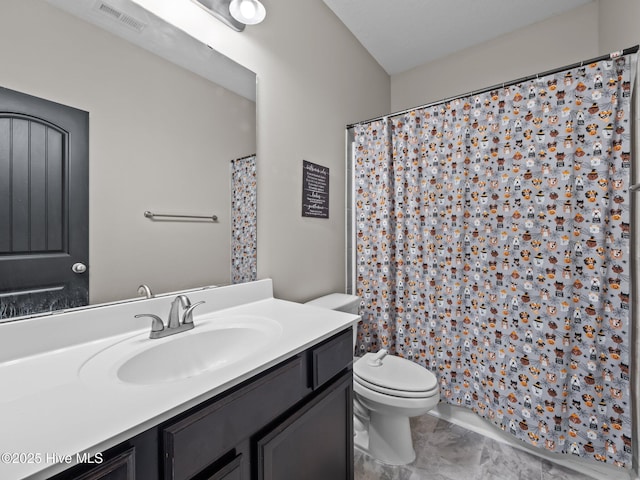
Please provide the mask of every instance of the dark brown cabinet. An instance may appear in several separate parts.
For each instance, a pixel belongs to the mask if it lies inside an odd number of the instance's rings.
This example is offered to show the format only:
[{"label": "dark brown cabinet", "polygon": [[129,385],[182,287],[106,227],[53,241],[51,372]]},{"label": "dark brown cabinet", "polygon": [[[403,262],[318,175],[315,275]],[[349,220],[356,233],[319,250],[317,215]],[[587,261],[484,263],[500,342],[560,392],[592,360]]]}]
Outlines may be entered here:
[{"label": "dark brown cabinet", "polygon": [[[353,480],[352,357],[352,334],[350,328],[322,342],[231,389],[105,452],[103,464],[94,467],[78,466],[57,476],[55,480],[234,480]],[[105,468],[109,462],[113,462],[113,469]]]},{"label": "dark brown cabinet", "polygon": [[230,462],[216,472],[211,475],[207,477],[207,480],[243,480],[243,470],[244,464],[243,460],[242,455],[238,455]]},{"label": "dark brown cabinet", "polygon": [[342,376],[328,388],[314,398],[286,419],[265,436],[257,441],[257,480],[272,480],[303,479],[308,480],[353,479],[352,414],[352,377],[350,373]]},{"label": "dark brown cabinet", "polygon": [[169,480],[188,480],[229,452],[235,449],[258,430],[285,412],[303,398],[304,394],[300,380],[303,367],[303,360],[299,355],[292,359],[209,405],[197,409],[178,421],[162,428],[162,448],[164,452],[164,479]]},{"label": "dark brown cabinet", "polygon": [[82,473],[73,474],[72,478],[76,480],[135,480],[135,449],[132,447],[121,453],[110,457],[100,455],[93,459],[98,464],[89,470]]}]

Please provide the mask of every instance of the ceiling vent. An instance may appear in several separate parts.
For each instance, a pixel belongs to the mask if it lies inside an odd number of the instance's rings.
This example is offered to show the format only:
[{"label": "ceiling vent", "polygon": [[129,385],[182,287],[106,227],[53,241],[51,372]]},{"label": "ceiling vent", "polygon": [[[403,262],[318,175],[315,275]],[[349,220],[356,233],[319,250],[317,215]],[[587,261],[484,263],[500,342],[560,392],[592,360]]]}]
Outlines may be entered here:
[{"label": "ceiling vent", "polygon": [[128,28],[136,31],[140,33],[148,26],[143,22],[127,14],[104,2],[97,2],[96,9],[101,13],[117,21]]}]

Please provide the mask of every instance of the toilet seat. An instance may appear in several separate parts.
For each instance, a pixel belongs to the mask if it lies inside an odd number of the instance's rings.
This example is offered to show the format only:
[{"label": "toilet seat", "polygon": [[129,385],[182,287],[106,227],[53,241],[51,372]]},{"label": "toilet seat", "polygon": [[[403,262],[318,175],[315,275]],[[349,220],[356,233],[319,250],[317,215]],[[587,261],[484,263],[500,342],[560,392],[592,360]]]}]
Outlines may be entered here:
[{"label": "toilet seat", "polygon": [[404,398],[427,398],[439,394],[439,390],[437,387],[429,391],[424,391],[412,392],[397,390],[382,386],[373,384],[355,375],[354,376],[354,382],[356,382],[363,387],[378,393],[395,397]]},{"label": "toilet seat", "polygon": [[421,365],[399,357],[389,355],[384,357],[380,363],[371,362],[375,354],[367,353],[353,365],[354,381],[365,387],[379,393],[401,398],[425,398],[439,394],[436,376]]}]

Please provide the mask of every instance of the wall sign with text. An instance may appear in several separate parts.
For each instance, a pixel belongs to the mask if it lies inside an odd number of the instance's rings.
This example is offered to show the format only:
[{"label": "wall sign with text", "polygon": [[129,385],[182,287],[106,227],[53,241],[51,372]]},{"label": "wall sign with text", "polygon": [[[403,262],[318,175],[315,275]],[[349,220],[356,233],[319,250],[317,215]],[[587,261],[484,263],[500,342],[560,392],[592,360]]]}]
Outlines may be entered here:
[{"label": "wall sign with text", "polygon": [[302,217],[329,218],[329,168],[322,166],[303,160],[303,177],[302,200]]}]

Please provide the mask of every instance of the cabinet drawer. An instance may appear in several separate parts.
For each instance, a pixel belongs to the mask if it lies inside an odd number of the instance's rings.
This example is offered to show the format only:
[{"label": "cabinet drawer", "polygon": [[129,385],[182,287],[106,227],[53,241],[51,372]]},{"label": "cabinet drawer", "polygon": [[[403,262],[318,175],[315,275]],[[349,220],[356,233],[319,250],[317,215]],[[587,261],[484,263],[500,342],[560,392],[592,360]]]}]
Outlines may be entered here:
[{"label": "cabinet drawer", "polygon": [[75,480],[134,480],[135,476],[134,448],[131,448],[126,451],[108,460],[84,474],[72,477]]},{"label": "cabinet drawer", "polygon": [[249,384],[171,425],[163,428],[162,435],[165,479],[182,480],[190,478],[201,471],[235,446],[255,432],[256,427],[265,425],[292,406],[302,398],[304,393],[303,363],[301,357],[297,356],[281,366]]},{"label": "cabinet drawer", "polygon": [[350,328],[314,347],[310,350],[312,375],[312,388],[315,389],[322,385],[353,363],[353,338],[352,329]]},{"label": "cabinet drawer", "polygon": [[207,480],[242,480],[243,476],[242,468],[243,464],[242,453],[241,455],[236,456],[233,460],[220,469],[214,474],[208,477]]}]

